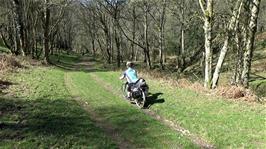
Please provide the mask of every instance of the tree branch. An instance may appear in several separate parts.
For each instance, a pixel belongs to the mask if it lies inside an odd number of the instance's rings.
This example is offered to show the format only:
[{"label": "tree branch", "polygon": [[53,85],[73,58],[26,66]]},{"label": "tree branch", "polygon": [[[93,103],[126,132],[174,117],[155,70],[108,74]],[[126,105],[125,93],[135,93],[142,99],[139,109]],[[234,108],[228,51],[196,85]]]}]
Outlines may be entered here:
[{"label": "tree branch", "polygon": [[134,44],[138,46],[143,49],[145,49],[145,47],[139,43],[138,43],[130,38],[125,32],[121,26],[119,22],[117,23],[119,28],[122,32],[125,37]]},{"label": "tree branch", "polygon": [[202,11],[204,15],[206,14],[206,10],[204,9],[203,0],[199,0],[199,3]]}]

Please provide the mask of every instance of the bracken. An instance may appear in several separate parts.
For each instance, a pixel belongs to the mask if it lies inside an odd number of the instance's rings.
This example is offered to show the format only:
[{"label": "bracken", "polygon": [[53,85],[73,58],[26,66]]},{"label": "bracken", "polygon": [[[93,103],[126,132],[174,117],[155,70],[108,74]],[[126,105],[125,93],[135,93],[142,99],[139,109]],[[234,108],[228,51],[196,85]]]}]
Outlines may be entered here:
[{"label": "bracken", "polygon": [[17,59],[17,58],[14,57],[16,56],[8,55],[2,55],[4,54],[0,55],[0,74],[2,74],[8,71],[19,68],[22,68],[22,66]]}]

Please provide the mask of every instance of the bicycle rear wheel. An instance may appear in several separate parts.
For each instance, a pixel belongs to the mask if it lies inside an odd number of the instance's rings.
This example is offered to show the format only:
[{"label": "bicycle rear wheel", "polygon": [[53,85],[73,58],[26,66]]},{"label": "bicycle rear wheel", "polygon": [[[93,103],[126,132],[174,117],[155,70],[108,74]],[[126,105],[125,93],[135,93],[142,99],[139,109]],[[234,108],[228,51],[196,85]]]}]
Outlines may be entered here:
[{"label": "bicycle rear wheel", "polygon": [[142,94],[141,98],[137,99],[135,99],[135,101],[136,105],[140,108],[144,108],[146,100],[146,96],[143,90],[141,90]]}]

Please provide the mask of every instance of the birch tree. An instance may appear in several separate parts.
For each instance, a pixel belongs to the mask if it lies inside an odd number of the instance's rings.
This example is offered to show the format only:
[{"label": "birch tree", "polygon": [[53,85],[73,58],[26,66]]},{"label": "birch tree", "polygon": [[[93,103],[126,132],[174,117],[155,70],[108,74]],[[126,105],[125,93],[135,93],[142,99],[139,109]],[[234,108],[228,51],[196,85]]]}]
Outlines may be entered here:
[{"label": "birch tree", "polygon": [[165,31],[166,15],[166,9],[167,3],[166,5],[166,0],[163,0],[162,7],[162,9],[160,13],[160,21],[159,30],[160,34],[159,38],[160,37],[159,41],[160,47],[159,53],[160,57],[160,61],[159,59],[160,63],[161,69],[164,69],[165,57],[165,40],[164,42],[165,38]]},{"label": "birch tree", "polygon": [[211,84],[212,65],[212,52],[213,54],[212,45],[212,29],[213,11],[213,0],[209,0],[203,1],[204,0],[199,0],[199,3],[201,8],[204,15],[204,26],[205,42],[205,73],[204,86],[205,88],[209,88]]},{"label": "birch tree", "polygon": [[16,0],[12,0],[13,9],[14,15],[14,21],[15,40],[14,38],[15,44],[15,51],[17,51],[17,54],[21,54],[23,57],[25,54],[25,53],[23,49],[23,32],[22,15],[22,1]]},{"label": "birch tree", "polygon": [[239,18],[243,2],[243,0],[238,0],[236,3],[232,16],[229,22],[228,26],[226,26],[226,34],[223,46],[221,50],[219,58],[217,63],[216,66],[213,76],[212,81],[212,87],[213,89],[216,88],[218,81],[220,73],[220,70],[222,66],[226,55],[229,47],[229,42],[232,36],[232,33],[235,32],[236,28],[236,25],[239,20]]},{"label": "birch tree", "polygon": [[150,56],[150,52],[149,37],[149,26],[148,15],[150,10],[149,3],[145,0],[144,0],[143,5],[143,12],[144,12],[143,16],[144,20],[143,24],[144,30],[144,48],[145,46],[144,51],[145,58],[144,60],[147,64],[147,65],[150,69],[152,68]]},{"label": "birch tree", "polygon": [[261,0],[252,0],[251,4],[250,5],[250,20],[247,31],[247,38],[245,50],[244,55],[243,69],[241,79],[242,83],[244,87],[248,87],[249,86],[249,82],[251,66],[253,54],[254,49],[254,45],[255,35],[257,28],[257,21],[259,12],[260,4]]}]

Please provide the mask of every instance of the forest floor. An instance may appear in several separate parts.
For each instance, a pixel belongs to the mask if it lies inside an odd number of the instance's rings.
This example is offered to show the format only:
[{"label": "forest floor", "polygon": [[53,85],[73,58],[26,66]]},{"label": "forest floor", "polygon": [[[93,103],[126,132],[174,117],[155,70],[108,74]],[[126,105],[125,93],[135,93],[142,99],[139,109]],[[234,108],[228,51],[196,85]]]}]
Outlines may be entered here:
[{"label": "forest floor", "polygon": [[16,72],[10,73],[5,79],[6,88],[0,94],[0,148],[76,148],[197,148],[265,148],[266,144],[265,105],[259,103],[239,102],[235,102],[211,95],[200,94],[188,89],[173,87],[166,82],[152,78],[145,78],[149,84],[151,94],[148,98],[148,102],[145,109],[139,109],[134,105],[123,99],[121,95],[121,85],[123,82],[118,79],[121,72],[102,69],[102,64],[91,57],[81,57],[77,55],[73,56],[64,55],[60,57],[60,62],[54,61],[56,66],[34,66],[22,69]]}]

